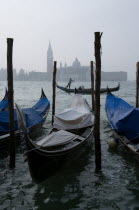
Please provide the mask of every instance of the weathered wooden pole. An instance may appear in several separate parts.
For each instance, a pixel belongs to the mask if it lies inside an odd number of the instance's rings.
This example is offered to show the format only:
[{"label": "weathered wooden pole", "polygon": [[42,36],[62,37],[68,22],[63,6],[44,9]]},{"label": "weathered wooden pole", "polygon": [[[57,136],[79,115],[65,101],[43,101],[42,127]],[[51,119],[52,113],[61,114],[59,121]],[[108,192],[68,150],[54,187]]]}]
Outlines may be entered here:
[{"label": "weathered wooden pole", "polygon": [[92,111],[94,111],[94,105],[95,107],[94,102],[94,74],[93,61],[91,61],[90,63],[91,69],[90,67],[91,73],[91,87],[92,101]]},{"label": "weathered wooden pole", "polygon": [[10,130],[10,168],[14,168],[15,166],[15,133],[14,116],[14,105],[13,92],[14,94],[13,87],[13,69],[12,58],[13,44],[13,40],[12,38],[8,38],[7,41],[7,73],[8,89],[8,102],[9,114]]},{"label": "weathered wooden pole", "polygon": [[57,67],[57,63],[58,62],[54,61],[53,74],[53,81],[52,85],[53,91],[52,107],[52,124],[53,126],[55,111],[55,104],[56,90],[56,73],[57,69],[56,65]]},{"label": "weathered wooden pole", "polygon": [[101,170],[101,151],[100,134],[100,95],[101,77],[101,51],[100,53],[101,47],[101,39],[102,33],[98,32],[95,32],[95,40],[94,44],[95,52],[96,68],[95,85],[95,114],[94,125],[94,129],[95,147],[95,156],[96,170]]},{"label": "weathered wooden pole", "polygon": [[139,62],[137,62],[136,67],[136,108],[138,108],[139,104]]}]

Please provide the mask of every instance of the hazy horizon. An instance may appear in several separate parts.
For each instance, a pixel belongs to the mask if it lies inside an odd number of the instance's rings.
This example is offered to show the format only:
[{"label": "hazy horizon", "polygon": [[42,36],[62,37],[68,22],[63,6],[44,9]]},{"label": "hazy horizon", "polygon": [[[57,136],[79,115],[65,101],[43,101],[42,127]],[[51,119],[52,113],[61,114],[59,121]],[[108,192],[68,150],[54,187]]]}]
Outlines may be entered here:
[{"label": "hazy horizon", "polygon": [[138,51],[139,45],[138,39],[139,35],[138,22],[139,16],[138,12],[139,4],[139,0],[122,0],[124,1],[116,0],[74,0],[58,0],[60,1],[52,0],[39,0],[41,1],[33,0],[18,0],[4,1],[0,0],[1,5],[0,12],[0,24],[1,28],[0,32],[0,68],[6,68],[7,38],[14,38],[13,51],[13,68],[19,70],[21,67],[27,71],[36,71],[45,72],[47,65],[47,52],[49,41],[50,40],[54,56],[54,60],[58,61],[58,67],[60,62],[65,63],[65,61],[69,67],[77,57],[82,65],[89,66],[91,60],[95,60],[94,53],[94,32],[97,31],[103,32],[102,41],[102,71],[128,71],[128,80],[132,80],[135,79],[136,63],[139,59],[139,55]]}]

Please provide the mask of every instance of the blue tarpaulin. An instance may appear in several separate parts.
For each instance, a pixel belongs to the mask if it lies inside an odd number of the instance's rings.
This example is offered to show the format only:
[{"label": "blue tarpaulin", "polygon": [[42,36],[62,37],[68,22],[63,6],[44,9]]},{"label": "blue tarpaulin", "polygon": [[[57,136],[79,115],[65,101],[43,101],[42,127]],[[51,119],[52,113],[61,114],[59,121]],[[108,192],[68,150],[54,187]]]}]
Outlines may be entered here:
[{"label": "blue tarpaulin", "polygon": [[139,139],[139,108],[135,108],[122,99],[114,96],[113,94],[108,94],[106,100],[105,108],[108,118],[111,128],[115,130],[117,133],[121,133],[126,136],[129,140],[138,139]]},{"label": "blue tarpaulin", "polygon": [[[41,98],[33,107],[29,108],[25,108],[24,107],[23,112],[25,115],[26,124],[27,128],[28,128],[41,123],[44,121],[43,116],[45,112],[49,109],[50,105],[50,103],[48,99],[44,97],[45,98]],[[9,112],[7,109],[6,111],[0,112],[0,133],[4,132],[5,133],[9,132]],[[18,126],[17,119],[16,111],[14,108],[14,116],[15,130],[18,130]]]},{"label": "blue tarpaulin", "polygon": [[47,109],[50,108],[50,103],[48,99],[46,98],[41,98],[32,108],[40,114],[40,116],[42,116],[46,110],[46,107]]},{"label": "blue tarpaulin", "polygon": [[[34,125],[36,125],[42,122],[43,122],[43,118],[34,110],[31,108],[26,108],[28,109],[23,109],[23,113],[25,114],[26,125],[28,128]],[[9,111],[3,111],[5,112],[0,112],[0,132],[8,132],[9,130]],[[14,110],[14,116],[15,130],[18,130],[18,126],[17,119],[16,110]]]},{"label": "blue tarpaulin", "polygon": [[3,99],[5,100],[0,101],[0,111],[2,111],[6,108],[8,107],[8,99]]}]

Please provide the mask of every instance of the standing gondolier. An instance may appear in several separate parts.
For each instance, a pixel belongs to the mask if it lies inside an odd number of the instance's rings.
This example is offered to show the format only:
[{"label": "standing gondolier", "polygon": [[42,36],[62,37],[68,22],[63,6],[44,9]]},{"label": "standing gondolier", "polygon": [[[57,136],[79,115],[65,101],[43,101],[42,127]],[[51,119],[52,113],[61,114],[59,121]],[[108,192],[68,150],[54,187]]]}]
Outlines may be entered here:
[{"label": "standing gondolier", "polygon": [[75,81],[73,80],[70,78],[70,79],[67,86],[66,87],[70,89],[71,83]]}]

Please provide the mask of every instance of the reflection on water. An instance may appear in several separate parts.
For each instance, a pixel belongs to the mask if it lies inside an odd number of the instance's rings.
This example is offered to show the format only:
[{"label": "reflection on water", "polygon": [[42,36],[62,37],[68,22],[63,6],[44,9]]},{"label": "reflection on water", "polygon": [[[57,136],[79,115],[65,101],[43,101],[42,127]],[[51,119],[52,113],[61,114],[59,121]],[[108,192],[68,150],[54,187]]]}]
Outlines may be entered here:
[{"label": "reflection on water", "polygon": [[[37,184],[32,180],[29,171],[27,162],[24,162],[24,158],[19,148],[16,157],[16,166],[15,170],[10,170],[8,166],[9,162],[9,157],[3,158],[0,159],[0,209],[38,209],[42,210],[57,209],[57,210],[66,209],[82,210],[89,209],[104,209],[108,210],[115,209],[139,209],[139,164],[137,159],[125,149],[119,147],[113,151],[108,148],[107,141],[110,135],[110,131],[105,111],[105,100],[106,96],[104,93],[101,97],[101,133],[102,155],[102,173],[95,173],[95,166],[94,145],[82,156],[73,162],[69,163],[55,174],[43,183]],[[49,100],[52,101],[52,84],[48,82],[15,82],[14,86],[15,100],[17,103],[23,107],[28,107],[34,104],[39,99],[42,86]],[[122,82],[120,91],[113,93],[117,96],[120,96],[131,104],[135,106],[135,82]],[[69,103],[72,99],[72,95],[63,92],[57,89],[56,102],[56,112],[63,110]],[[51,126],[51,114],[49,114],[48,118],[43,127],[40,133],[35,133],[34,135],[36,139],[45,134]],[[3,98],[5,90],[6,82],[1,82],[0,87],[1,99]],[[117,82],[111,83],[102,82],[102,87],[110,86],[108,87],[115,87]],[[91,105],[91,96],[84,96]],[[89,87],[91,83],[85,82],[83,87]],[[83,84],[78,83],[73,83],[74,88]],[[66,85],[66,83],[60,83],[60,85]]]}]

